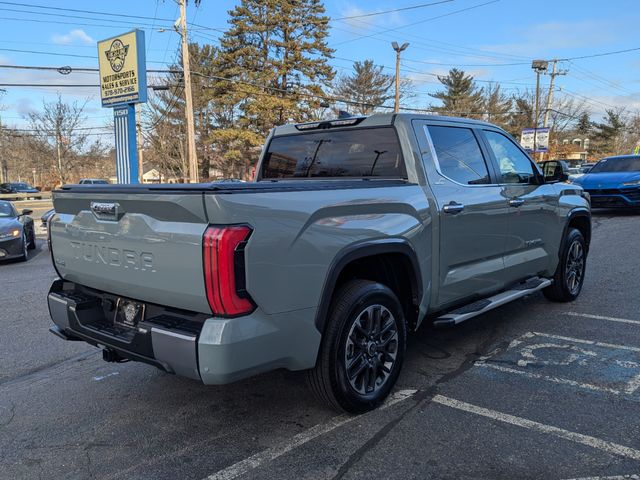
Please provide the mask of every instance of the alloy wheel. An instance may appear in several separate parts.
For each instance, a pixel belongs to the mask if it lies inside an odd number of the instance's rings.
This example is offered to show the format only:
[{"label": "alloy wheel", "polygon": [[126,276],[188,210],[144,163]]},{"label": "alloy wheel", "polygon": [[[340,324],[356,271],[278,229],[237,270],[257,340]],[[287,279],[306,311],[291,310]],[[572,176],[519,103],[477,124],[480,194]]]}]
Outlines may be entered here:
[{"label": "alloy wheel", "polygon": [[571,294],[575,295],[580,290],[584,272],[585,260],[584,249],[581,242],[576,240],[570,245],[566,261],[565,276],[566,284]]},{"label": "alloy wheel", "polygon": [[385,384],[391,373],[396,360],[398,349],[398,332],[396,320],[392,313],[383,305],[376,304],[368,307],[358,314],[351,326],[345,346],[344,358],[347,378],[352,388],[361,395],[366,395],[376,392]]}]

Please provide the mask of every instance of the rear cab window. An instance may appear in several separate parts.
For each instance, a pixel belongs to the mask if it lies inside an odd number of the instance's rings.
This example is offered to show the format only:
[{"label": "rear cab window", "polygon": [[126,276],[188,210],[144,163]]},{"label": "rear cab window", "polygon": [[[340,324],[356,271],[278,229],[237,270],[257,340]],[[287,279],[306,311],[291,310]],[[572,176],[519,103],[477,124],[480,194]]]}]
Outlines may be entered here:
[{"label": "rear cab window", "polygon": [[307,133],[275,137],[270,141],[263,160],[260,178],[265,179],[346,178],[407,178],[407,173],[397,133],[393,127],[376,127],[374,128],[354,128],[346,130],[325,130]]}]

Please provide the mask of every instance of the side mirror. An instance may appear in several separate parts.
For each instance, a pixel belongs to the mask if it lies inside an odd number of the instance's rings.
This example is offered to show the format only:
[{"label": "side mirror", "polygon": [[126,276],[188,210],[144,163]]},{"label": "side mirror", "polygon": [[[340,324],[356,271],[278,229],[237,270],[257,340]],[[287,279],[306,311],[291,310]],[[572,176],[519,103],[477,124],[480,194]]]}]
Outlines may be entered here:
[{"label": "side mirror", "polygon": [[21,213],[21,216],[27,216],[32,214],[33,212],[33,210],[29,209],[23,209]]},{"label": "side mirror", "polygon": [[564,162],[558,161],[546,161],[548,162],[543,162],[542,167],[545,183],[552,183],[565,182],[569,180],[569,175]]}]

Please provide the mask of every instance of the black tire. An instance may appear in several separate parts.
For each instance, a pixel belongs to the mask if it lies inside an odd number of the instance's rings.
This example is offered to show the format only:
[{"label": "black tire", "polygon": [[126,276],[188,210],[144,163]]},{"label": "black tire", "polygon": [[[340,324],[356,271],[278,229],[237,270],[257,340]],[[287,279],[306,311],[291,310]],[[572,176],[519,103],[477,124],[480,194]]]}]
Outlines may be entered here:
[{"label": "black tire", "polygon": [[558,266],[553,278],[553,284],[542,291],[548,300],[558,302],[570,302],[575,300],[580,294],[585,277],[587,252],[585,239],[579,230],[571,228],[568,232],[563,244]]},{"label": "black tire", "polygon": [[23,229],[22,240],[22,254],[19,258],[20,261],[27,261],[28,259],[28,255],[27,251],[28,247],[28,242],[26,233],[25,233]]},{"label": "black tire", "polygon": [[375,408],[387,397],[397,380],[403,362],[406,345],[406,324],[402,308],[395,294],[386,285],[366,280],[351,280],[339,288],[330,307],[320,349],[315,367],[308,371],[308,381],[316,397],[333,408],[351,413],[361,413]]},{"label": "black tire", "polygon": [[36,236],[34,228],[31,231],[29,236],[28,249],[31,250],[35,250],[37,246],[36,243]]}]

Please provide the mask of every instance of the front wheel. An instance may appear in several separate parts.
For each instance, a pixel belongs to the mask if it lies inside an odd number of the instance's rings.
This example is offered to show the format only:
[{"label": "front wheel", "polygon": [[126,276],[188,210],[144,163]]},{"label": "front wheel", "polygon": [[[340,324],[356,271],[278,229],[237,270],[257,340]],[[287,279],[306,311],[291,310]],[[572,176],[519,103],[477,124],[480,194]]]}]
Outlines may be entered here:
[{"label": "front wheel", "polygon": [[35,231],[33,228],[29,236],[28,249],[31,250],[35,250],[37,246],[36,241],[36,236]]},{"label": "front wheel", "polygon": [[402,309],[396,295],[386,286],[372,281],[362,280],[353,280],[340,287],[332,303],[316,366],[308,372],[309,383],[316,396],[333,408],[353,413],[361,413],[372,409],[379,405],[391,391],[398,377],[403,362],[406,344],[406,325]]},{"label": "front wheel", "polygon": [[20,257],[19,258],[20,261],[27,261],[28,259],[28,242],[26,233],[23,230],[22,239],[22,246],[21,244],[22,253]]},{"label": "front wheel", "polygon": [[580,231],[576,229],[569,229],[563,247],[560,257],[559,263],[553,278],[554,281],[552,285],[543,290],[544,295],[550,300],[558,302],[569,302],[575,300],[579,295],[583,285],[586,267],[586,260],[587,252],[585,239]]}]

